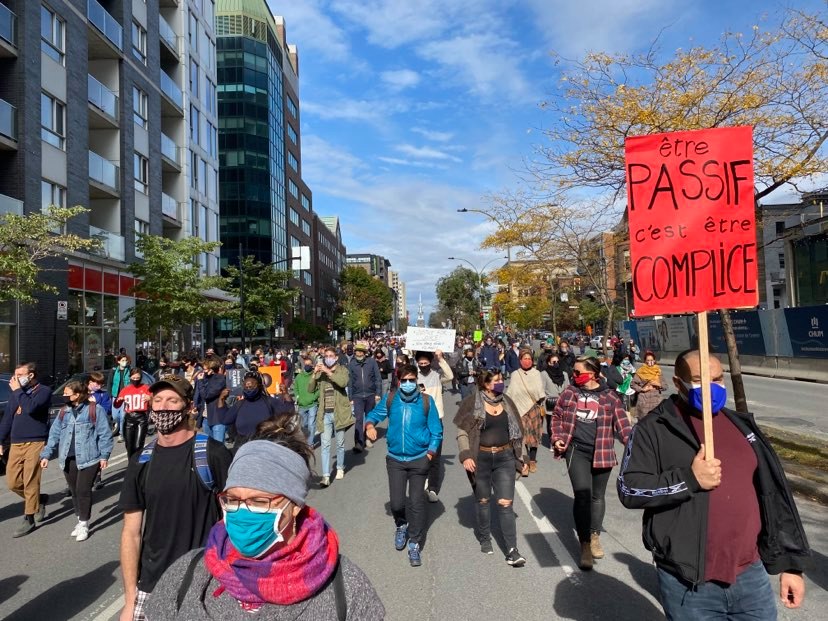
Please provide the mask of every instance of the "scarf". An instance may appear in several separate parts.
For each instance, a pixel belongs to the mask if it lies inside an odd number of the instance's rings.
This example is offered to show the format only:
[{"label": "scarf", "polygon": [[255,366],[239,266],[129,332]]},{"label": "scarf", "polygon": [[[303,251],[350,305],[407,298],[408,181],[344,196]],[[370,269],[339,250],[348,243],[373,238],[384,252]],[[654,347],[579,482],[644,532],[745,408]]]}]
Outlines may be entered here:
[{"label": "scarf", "polygon": [[644,365],[639,368],[636,373],[644,381],[660,381],[662,373],[659,365],[657,364],[652,366]]},{"label": "scarf", "polygon": [[564,375],[559,362],[558,366],[554,367],[551,365],[547,365],[545,370],[547,374],[554,384],[560,387],[564,382]]},{"label": "scarf", "polygon": [[[504,400],[501,394],[500,399],[494,400],[489,398],[481,391],[477,391],[475,399],[474,415],[478,422],[478,427],[481,429],[485,428],[486,414],[484,404],[484,400],[491,404],[500,403]],[[522,434],[518,424],[509,413],[504,404],[503,415],[507,416],[509,436],[509,440],[521,440]]]},{"label": "scarf", "polygon": [[308,506],[298,515],[299,525],[296,534],[291,541],[260,559],[245,558],[235,549],[230,541],[223,521],[217,522],[211,530],[205,551],[205,564],[209,572],[221,585],[216,596],[225,590],[246,609],[256,609],[267,603],[281,605],[290,605],[309,599],[319,592],[333,574],[339,558],[339,544],[337,535],[320,514]]}]

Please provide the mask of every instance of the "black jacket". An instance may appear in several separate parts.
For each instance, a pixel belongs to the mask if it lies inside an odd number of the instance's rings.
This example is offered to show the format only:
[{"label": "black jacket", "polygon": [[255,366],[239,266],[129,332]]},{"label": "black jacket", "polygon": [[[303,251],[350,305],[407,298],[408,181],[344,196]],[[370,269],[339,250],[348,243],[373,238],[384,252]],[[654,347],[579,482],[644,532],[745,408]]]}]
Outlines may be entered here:
[{"label": "black jacket", "polygon": [[[692,462],[701,447],[678,410],[675,395],[662,403],[634,426],[626,447],[617,482],[618,496],[626,508],[643,508],[643,542],[659,567],[693,584],[703,581],[705,570],[705,552],[709,496],[700,487],[691,469]],[[755,483],[760,509],[762,527],[758,543],[759,554],[769,574],[777,574],[786,571],[803,571],[810,563],[810,549],[788,483],[778,458],[751,415],[723,409],[719,415],[725,414],[746,438],[756,453],[758,463]]]}]

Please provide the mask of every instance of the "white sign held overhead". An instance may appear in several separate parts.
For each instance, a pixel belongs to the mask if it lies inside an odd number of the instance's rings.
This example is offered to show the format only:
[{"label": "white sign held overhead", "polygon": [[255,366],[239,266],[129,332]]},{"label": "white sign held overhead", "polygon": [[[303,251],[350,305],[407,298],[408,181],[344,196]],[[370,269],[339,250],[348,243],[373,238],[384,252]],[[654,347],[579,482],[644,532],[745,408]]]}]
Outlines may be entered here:
[{"label": "white sign held overhead", "polygon": [[454,329],[440,329],[417,327],[409,327],[406,336],[406,343],[405,347],[410,351],[428,351],[433,352],[439,349],[447,354],[453,352],[454,348],[456,332]]}]

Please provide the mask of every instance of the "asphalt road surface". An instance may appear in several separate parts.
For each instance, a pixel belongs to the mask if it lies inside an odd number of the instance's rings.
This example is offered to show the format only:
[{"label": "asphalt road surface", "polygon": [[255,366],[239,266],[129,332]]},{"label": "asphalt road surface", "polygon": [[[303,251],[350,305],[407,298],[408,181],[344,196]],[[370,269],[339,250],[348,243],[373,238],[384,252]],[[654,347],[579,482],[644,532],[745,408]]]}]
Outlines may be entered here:
[{"label": "asphalt road surface", "polygon": [[[473,533],[475,509],[469,485],[458,460],[452,419],[458,398],[446,392],[445,479],[439,502],[428,506],[428,530],[421,568],[410,568],[406,554],[393,548],[393,522],[389,514],[384,439],[366,454],[347,453],[347,477],[322,490],[315,484],[308,503],[320,510],[339,534],[343,552],[366,571],[384,602],[390,621],[446,619],[474,620],[493,616],[524,621],[558,619],[589,619],[635,620],[664,619],[658,604],[654,567],[641,542],[640,512],[624,510],[617,499],[612,478],[602,539],[606,555],[589,574],[577,569],[578,546],[571,516],[571,493],[563,462],[541,447],[537,473],[518,482],[515,502],[519,548],[527,559],[525,568],[515,569],[505,565],[503,545],[495,528],[496,552],[490,556],[481,554]],[[120,523],[117,501],[124,468],[123,446],[118,444],[104,489],[95,495],[90,538],[81,544],[68,537],[74,525],[70,500],[62,497],[63,479],[54,462],[44,475],[44,490],[53,496],[45,523],[31,535],[17,540],[10,537],[23,511],[20,501],[7,490],[0,494],[0,618],[10,621],[42,621],[61,620],[108,621],[116,617],[121,604],[118,546]],[[824,507],[803,499],[798,504],[814,551],[815,569],[807,574],[806,604],[798,612],[779,608],[781,620],[824,620],[828,602],[828,533]],[[788,381],[789,386],[767,391],[783,400],[811,385]],[[786,402],[771,403],[762,409],[784,411]],[[809,402],[816,413],[819,401]]]}]

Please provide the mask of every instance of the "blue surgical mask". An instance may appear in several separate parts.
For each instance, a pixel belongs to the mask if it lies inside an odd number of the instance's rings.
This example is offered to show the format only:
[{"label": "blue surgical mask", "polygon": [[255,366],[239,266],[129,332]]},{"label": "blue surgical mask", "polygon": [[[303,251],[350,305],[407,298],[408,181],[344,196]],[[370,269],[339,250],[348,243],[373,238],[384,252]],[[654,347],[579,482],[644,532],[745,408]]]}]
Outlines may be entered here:
[{"label": "blue surgical mask", "polygon": [[229,539],[238,552],[248,558],[258,558],[272,548],[278,542],[285,540],[278,527],[283,510],[278,509],[265,513],[253,513],[245,506],[241,506],[236,512],[225,512],[224,517],[225,525]]},{"label": "blue surgical mask", "polygon": [[[702,398],[702,390],[700,384],[690,383],[680,380],[687,391],[687,395],[680,393],[683,398],[695,409],[700,412],[703,411]],[[726,406],[727,398],[727,390],[724,385],[716,383],[710,383],[711,393],[711,400],[712,412],[716,413]]]},{"label": "blue surgical mask", "polygon": [[415,393],[417,389],[417,385],[415,381],[411,380],[407,380],[400,383],[400,389],[403,394],[409,396]]}]

